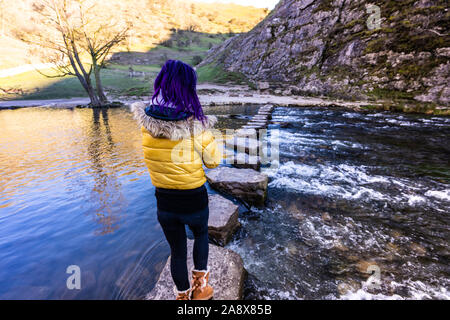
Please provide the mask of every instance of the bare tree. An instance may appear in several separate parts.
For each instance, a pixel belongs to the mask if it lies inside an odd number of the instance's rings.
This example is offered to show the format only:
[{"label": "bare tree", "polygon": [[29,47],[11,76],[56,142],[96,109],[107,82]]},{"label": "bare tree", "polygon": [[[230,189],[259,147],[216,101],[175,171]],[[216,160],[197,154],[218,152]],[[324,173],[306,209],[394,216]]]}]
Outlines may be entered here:
[{"label": "bare tree", "polygon": [[[126,39],[130,24],[120,27],[116,26],[116,22],[111,19],[105,19],[99,16],[96,1],[82,0],[40,0],[33,4],[33,9],[43,17],[43,28],[39,31],[24,37],[25,41],[44,49],[46,62],[50,62],[54,67],[55,74],[50,75],[42,73],[45,77],[63,77],[68,75],[76,76],[89,96],[92,106],[97,107],[105,105],[107,101],[101,81],[100,72],[112,49]],[[91,77],[93,73],[95,81],[95,89]]]}]

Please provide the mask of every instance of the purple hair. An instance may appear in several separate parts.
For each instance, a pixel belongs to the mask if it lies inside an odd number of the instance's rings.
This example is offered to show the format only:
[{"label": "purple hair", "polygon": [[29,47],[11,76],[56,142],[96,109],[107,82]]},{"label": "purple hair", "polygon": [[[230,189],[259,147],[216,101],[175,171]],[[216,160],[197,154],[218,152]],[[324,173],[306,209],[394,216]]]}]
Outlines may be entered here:
[{"label": "purple hair", "polygon": [[204,114],[198,97],[196,92],[197,78],[196,71],[190,66],[178,60],[168,60],[162,68],[154,83],[154,93],[152,97],[152,104],[159,105],[162,110],[170,107],[171,105],[176,107],[174,112],[178,113],[183,112],[192,114],[197,120],[204,121],[206,118]]}]

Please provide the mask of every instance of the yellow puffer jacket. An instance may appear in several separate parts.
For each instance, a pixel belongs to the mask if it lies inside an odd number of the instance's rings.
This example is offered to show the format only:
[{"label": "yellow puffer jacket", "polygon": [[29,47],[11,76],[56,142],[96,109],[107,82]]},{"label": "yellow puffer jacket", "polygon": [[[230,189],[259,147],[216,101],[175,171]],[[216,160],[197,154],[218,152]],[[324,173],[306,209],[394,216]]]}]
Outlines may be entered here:
[{"label": "yellow puffer jacket", "polygon": [[135,118],[141,126],[141,130],[143,135],[143,149],[145,162],[149,170],[153,186],[160,188],[185,190],[198,188],[203,185],[206,181],[203,164],[208,168],[214,168],[218,166],[222,160],[222,151],[215,140],[211,130],[217,120],[214,116],[209,116],[205,123],[193,119],[192,117],[185,120],[175,121],[168,121],[162,120],[149,116],[145,113],[146,104],[141,102],[132,104],[131,108]]}]

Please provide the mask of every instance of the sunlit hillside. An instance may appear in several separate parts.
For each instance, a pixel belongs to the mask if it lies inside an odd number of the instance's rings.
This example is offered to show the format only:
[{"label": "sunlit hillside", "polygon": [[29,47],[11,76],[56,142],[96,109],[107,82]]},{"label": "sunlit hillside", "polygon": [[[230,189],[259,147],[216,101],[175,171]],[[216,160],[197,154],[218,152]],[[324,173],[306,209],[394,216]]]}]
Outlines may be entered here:
[{"label": "sunlit hillside", "polygon": [[[103,1],[97,1],[98,19],[106,19],[112,21],[118,25],[128,23],[132,24],[127,43],[117,50],[122,51],[146,51],[169,38],[173,31],[180,29],[215,34],[237,33],[249,31],[268,14],[267,10],[258,8],[241,6],[233,4],[213,3],[214,4],[177,0],[107,0]],[[0,46],[0,69],[10,68],[32,62],[36,63],[37,58],[27,50],[27,46],[19,40],[27,34],[35,31],[50,32],[42,28],[42,18],[33,8],[33,4],[40,2],[36,0],[16,0],[12,6],[5,1],[0,2],[0,9],[3,15],[4,34],[1,35]]]}]

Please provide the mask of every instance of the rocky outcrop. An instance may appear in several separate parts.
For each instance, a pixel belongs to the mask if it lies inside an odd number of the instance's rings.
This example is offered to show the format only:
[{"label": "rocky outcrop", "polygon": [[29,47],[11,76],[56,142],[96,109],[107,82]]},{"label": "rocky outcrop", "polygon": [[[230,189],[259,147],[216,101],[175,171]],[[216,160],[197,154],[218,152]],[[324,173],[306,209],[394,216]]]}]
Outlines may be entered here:
[{"label": "rocky outcrop", "polygon": [[[211,271],[210,278],[210,284],[215,289],[214,300],[238,300],[242,299],[244,282],[246,274],[241,257],[236,253],[228,249],[209,244],[209,254],[208,263]],[[171,276],[170,267],[170,257],[169,257],[154,288],[146,297],[147,300],[175,300],[174,289],[174,284]],[[188,241],[188,270],[192,270],[193,266],[192,255],[193,241]]]},{"label": "rocky outcrop", "polygon": [[267,196],[268,176],[251,169],[242,169],[226,167],[220,167],[209,171],[205,174],[212,188],[233,196],[246,202],[246,203],[260,207],[263,207]]},{"label": "rocky outcrop", "polygon": [[380,10],[380,19],[377,18],[377,8],[362,0],[282,0],[265,20],[248,33],[237,36],[212,49],[200,66],[216,65],[228,71],[242,73],[261,90],[271,89],[286,95],[324,95],[348,99],[379,99],[399,101],[403,104],[418,102],[425,108],[448,108],[450,103],[450,46],[448,1],[442,0],[416,0],[400,1],[386,0],[373,2]]},{"label": "rocky outcrop", "polygon": [[215,195],[209,195],[209,212],[208,231],[210,238],[218,244],[222,246],[229,242],[234,233],[240,225],[239,220],[238,222],[239,207],[229,200],[217,194]]}]

